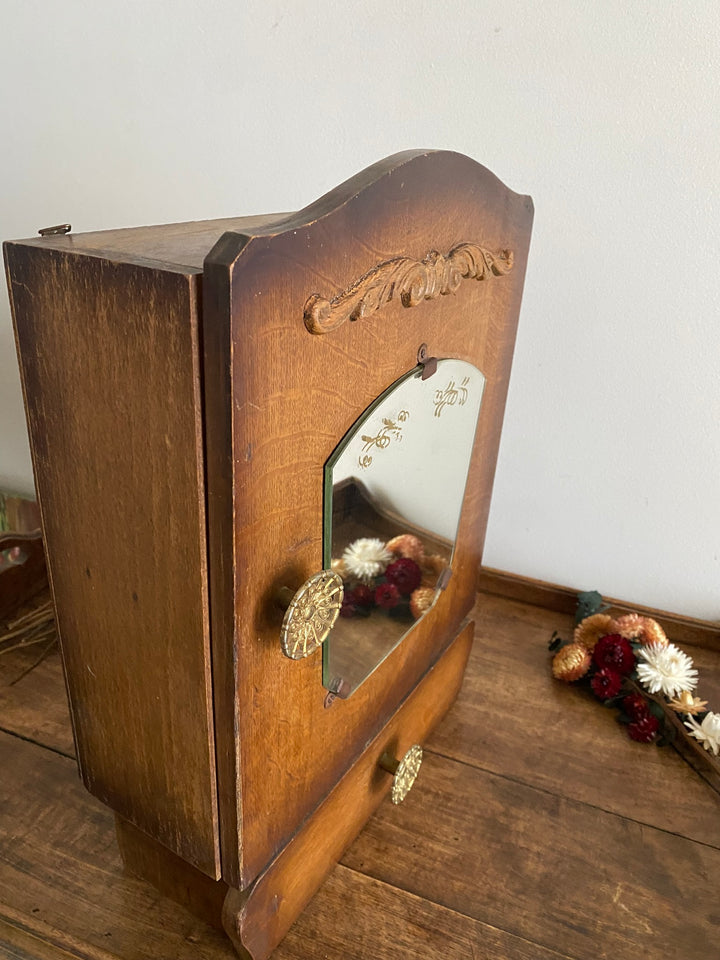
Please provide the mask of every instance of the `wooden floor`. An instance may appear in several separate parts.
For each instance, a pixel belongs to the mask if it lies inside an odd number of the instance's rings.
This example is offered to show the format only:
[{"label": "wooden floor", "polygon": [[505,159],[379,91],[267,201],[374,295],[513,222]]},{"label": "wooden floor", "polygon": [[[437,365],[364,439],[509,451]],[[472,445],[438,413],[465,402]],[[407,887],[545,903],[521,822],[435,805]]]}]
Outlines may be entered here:
[{"label": "wooden floor", "polygon": [[[714,960],[720,956],[720,799],[674,751],[631,743],[612,714],[581,691],[549,680],[547,642],[554,628],[569,633],[569,617],[529,604],[480,594],[474,652],[460,698],[428,745],[418,784],[401,807],[384,803],[276,952],[273,960],[556,960],[560,958],[630,960]],[[115,843],[113,815],[84,791],[77,777],[59,664],[56,654],[14,686],[8,685],[27,661],[6,654],[0,664],[0,957],[34,960],[142,960],[229,960],[234,954],[224,937],[155,892],[148,884],[124,876]],[[720,665],[719,653],[684,646],[706,678]],[[704,682],[704,695],[720,703],[720,684]]]}]

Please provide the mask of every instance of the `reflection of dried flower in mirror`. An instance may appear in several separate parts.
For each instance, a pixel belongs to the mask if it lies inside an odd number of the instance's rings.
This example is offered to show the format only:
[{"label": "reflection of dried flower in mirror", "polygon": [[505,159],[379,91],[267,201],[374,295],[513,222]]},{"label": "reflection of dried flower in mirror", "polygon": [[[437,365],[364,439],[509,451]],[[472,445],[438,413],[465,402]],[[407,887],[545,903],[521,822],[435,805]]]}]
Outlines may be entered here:
[{"label": "reflection of dried flower in mirror", "polygon": [[420,586],[421,578],[422,577],[420,567],[414,561],[409,558],[399,558],[388,565],[385,574],[387,581],[395,585],[401,594],[407,596]]},{"label": "reflection of dried flower in mirror", "polygon": [[361,583],[356,586],[350,593],[351,600],[356,606],[363,607],[371,607],[374,603],[374,594],[370,587]]},{"label": "reflection of dried flower in mirror", "polygon": [[338,616],[345,618],[351,618],[355,616],[356,610],[355,604],[352,601],[351,597],[345,593]]},{"label": "reflection of dried flower in mirror", "polygon": [[419,619],[429,610],[433,603],[436,595],[436,590],[431,587],[420,587],[413,591],[410,600],[410,609],[411,613],[415,619]]},{"label": "reflection of dried flower in mirror", "polygon": [[694,715],[706,712],[708,705],[708,701],[695,697],[690,691],[683,690],[676,699],[672,699],[668,701],[668,706],[677,713],[682,713],[690,715]]},{"label": "reflection of dried flower in mirror", "polygon": [[375,594],[375,601],[378,606],[384,609],[390,609],[396,606],[400,600],[400,593],[398,589],[394,584],[388,583],[382,583],[376,587]]},{"label": "reflection of dried flower in mirror", "polygon": [[694,689],[697,685],[697,672],[690,657],[673,644],[669,643],[665,646],[653,644],[641,647],[638,651],[638,657],[646,662],[638,662],[637,671],[639,680],[649,692],[654,694],[660,691],[667,697],[678,696],[682,691]]},{"label": "reflection of dried flower in mirror", "polygon": [[381,540],[373,538],[359,538],[349,545],[344,552],[342,558],[350,575],[367,583],[384,572],[388,564],[392,559],[392,555]]},{"label": "reflection of dried flower in mirror", "polygon": [[422,559],[421,566],[423,573],[427,573],[435,575],[437,578],[448,566],[448,560],[439,554],[434,554],[432,555],[427,555]]},{"label": "reflection of dried flower in mirror", "polygon": [[589,652],[585,646],[579,643],[571,643],[562,647],[555,655],[552,662],[552,673],[555,678],[569,683],[578,680],[586,674],[591,664],[591,658]]},{"label": "reflection of dried flower in mirror", "polygon": [[716,757],[720,751],[720,714],[708,712],[699,725],[693,716],[684,722],[688,728],[691,736],[700,741],[706,750],[711,751]]},{"label": "reflection of dried flower in mirror", "polygon": [[345,562],[343,559],[331,559],[331,567],[332,571],[338,574],[343,579],[347,577],[347,570]]},{"label": "reflection of dried flower in mirror", "polygon": [[644,644],[654,644],[664,646],[668,645],[668,639],[662,627],[653,619],[635,614],[626,614],[616,619],[616,632],[628,640],[636,640]]},{"label": "reflection of dried flower in mirror", "polygon": [[400,557],[405,557],[411,559],[417,563],[421,563],[424,556],[424,548],[422,543],[419,538],[411,534],[403,534],[393,538],[387,542],[386,546],[388,550]]},{"label": "reflection of dried flower in mirror", "polygon": [[598,613],[585,618],[576,628],[574,634],[574,641],[582,644],[588,649],[592,651],[598,640],[603,636],[616,633],[615,622],[609,615]]}]

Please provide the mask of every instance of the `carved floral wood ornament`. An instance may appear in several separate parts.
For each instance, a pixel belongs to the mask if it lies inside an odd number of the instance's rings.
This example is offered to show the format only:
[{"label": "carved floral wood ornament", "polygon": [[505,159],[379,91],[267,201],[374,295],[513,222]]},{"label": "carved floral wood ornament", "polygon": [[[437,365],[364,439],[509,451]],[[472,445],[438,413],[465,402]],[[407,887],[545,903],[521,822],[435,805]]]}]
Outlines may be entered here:
[{"label": "carved floral wood ornament", "polygon": [[424,301],[457,292],[463,279],[485,280],[506,275],[513,267],[514,258],[512,250],[502,250],[496,253],[473,243],[464,243],[454,247],[446,257],[433,250],[421,261],[405,257],[388,260],[377,265],[339,295],[329,301],[318,294],[311,295],[305,303],[304,318],[306,327],[312,334],[322,334],[335,330],[348,320],[357,320],[368,316],[392,300],[399,299],[404,307],[415,306]]}]

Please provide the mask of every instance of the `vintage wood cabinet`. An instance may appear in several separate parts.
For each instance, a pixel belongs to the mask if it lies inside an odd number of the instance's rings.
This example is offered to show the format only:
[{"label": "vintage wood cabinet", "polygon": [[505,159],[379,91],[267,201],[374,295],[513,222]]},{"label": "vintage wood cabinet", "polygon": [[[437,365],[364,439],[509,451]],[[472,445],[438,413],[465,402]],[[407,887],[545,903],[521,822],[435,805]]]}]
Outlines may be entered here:
[{"label": "vintage wood cabinet", "polygon": [[[391,785],[397,761],[432,730],[457,694],[472,639],[470,622],[507,389],[530,235],[533,205],[472,160],[455,153],[418,151],[396,155],[371,167],[298,213],[43,237],[6,244],[5,255],[44,532],[81,775],[89,790],[116,811],[120,846],[128,866],[224,925],[242,956],[267,957]],[[386,542],[392,533],[423,543],[422,561],[410,551],[389,553],[422,566],[426,602],[418,619],[405,624],[386,607],[360,610],[389,579]],[[334,566],[344,586],[342,644],[331,630],[323,650],[294,660],[280,646],[298,620],[317,639],[317,624],[342,597],[327,574],[321,596],[305,593],[282,612],[291,593],[315,573]],[[340,551],[343,526],[385,550],[386,574],[363,571],[355,585]],[[370,463],[384,459],[391,494],[368,479]],[[413,489],[431,511],[398,518]],[[474,393],[477,401],[456,438],[451,419]],[[340,477],[338,451],[344,445],[351,468]],[[408,596],[386,591],[407,616]],[[433,554],[437,584],[423,564]]]}]

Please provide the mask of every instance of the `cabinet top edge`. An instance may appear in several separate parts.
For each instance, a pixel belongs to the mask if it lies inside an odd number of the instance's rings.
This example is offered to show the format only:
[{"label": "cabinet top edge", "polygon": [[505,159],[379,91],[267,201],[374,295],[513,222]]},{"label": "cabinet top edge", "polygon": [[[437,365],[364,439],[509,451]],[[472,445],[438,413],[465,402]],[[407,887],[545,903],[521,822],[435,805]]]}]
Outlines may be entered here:
[{"label": "cabinet top edge", "polygon": [[26,247],[101,258],[114,262],[128,263],[193,274],[202,273],[204,259],[220,237],[228,231],[261,232],[287,220],[289,213],[224,218],[122,228],[96,231],[50,235],[5,241],[4,247]]}]

